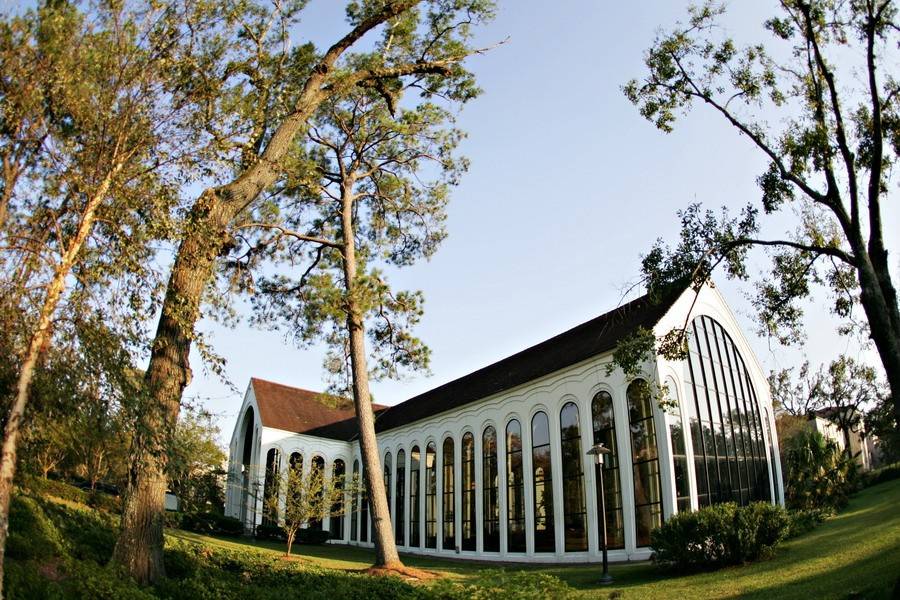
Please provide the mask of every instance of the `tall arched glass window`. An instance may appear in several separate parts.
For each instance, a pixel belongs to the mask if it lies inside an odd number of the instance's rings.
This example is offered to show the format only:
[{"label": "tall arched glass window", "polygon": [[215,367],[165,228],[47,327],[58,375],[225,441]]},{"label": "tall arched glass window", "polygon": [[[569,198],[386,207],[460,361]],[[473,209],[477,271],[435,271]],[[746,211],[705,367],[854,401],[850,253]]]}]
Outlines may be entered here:
[{"label": "tall arched glass window", "polygon": [[546,412],[537,412],[532,419],[532,452],[534,519],[534,552],[555,552],[555,534],[553,508],[553,495],[551,453],[549,421]]},{"label": "tall arched glass window", "polygon": [[421,471],[420,458],[420,451],[418,446],[412,446],[410,453],[410,500],[409,533],[410,537],[408,545],[412,547],[420,547],[420,491],[419,491]]},{"label": "tall arched glass window", "polygon": [[262,524],[266,525],[277,525],[278,517],[278,511],[273,500],[279,495],[278,484],[278,480],[280,472],[280,454],[277,449],[273,448],[268,450],[266,458],[263,499]]},{"label": "tall arched glass window", "polygon": [[397,454],[396,492],[395,499],[396,497],[395,517],[393,521],[395,528],[395,542],[400,546],[405,545],[405,486],[406,482],[405,471],[405,451],[401,449]]},{"label": "tall arched glass window", "polygon": [[384,482],[387,506],[389,511],[389,517],[393,523],[393,515],[394,515],[391,502],[392,490],[392,477],[391,479],[392,466],[391,453],[387,452],[384,457],[383,472],[384,470]]},{"label": "tall arched glass window", "polygon": [[365,479],[367,475],[364,463],[361,466],[361,476],[360,481],[362,485],[361,492],[360,525],[360,542],[367,542],[369,538],[369,525],[370,521],[369,516],[369,501],[367,495],[367,491],[368,487],[365,483]]},{"label": "tall arched glass window", "polygon": [[[354,489],[351,496],[351,518],[350,541],[358,541],[359,502],[359,493]],[[358,487],[360,482],[359,477],[359,460],[354,460],[352,477],[354,488]]]},{"label": "tall arched glass window", "polygon": [[443,525],[442,548],[446,550],[456,550],[455,531],[455,522],[454,447],[453,439],[448,437],[443,441],[442,466],[443,473],[442,486],[442,501]]},{"label": "tall arched glass window", "polygon": [[652,409],[652,399],[648,384],[643,379],[637,379],[630,384],[627,390],[627,399],[632,452],[636,532],[636,547],[649,546],[651,530],[661,524],[661,488],[656,434]]},{"label": "tall arched glass window", "polygon": [[[343,514],[344,498],[342,493],[336,499],[332,507],[332,515],[337,515],[330,518],[330,531],[332,539],[340,540],[344,540],[344,519]],[[335,459],[332,472],[333,480],[333,485],[338,489],[344,489],[346,484],[344,480],[346,471],[344,460],[339,459]]]},{"label": "tall arched glass window", "polygon": [[667,415],[668,426],[672,450],[673,469],[677,502],[677,508],[679,512],[688,511],[691,507],[688,468],[685,439],[681,416],[682,404],[678,396],[675,382],[671,378],[666,381],[668,393],[668,399],[674,403],[674,414]]},{"label": "tall arched glass window", "polygon": [[499,552],[500,547],[499,526],[499,478],[497,458],[497,435],[494,426],[489,426],[483,431],[482,454],[483,478],[483,552]]},{"label": "tall arched glass window", "polygon": [[560,434],[562,457],[562,481],[565,551],[584,551],[588,550],[585,497],[584,492],[583,460],[578,407],[574,402],[568,402],[562,408],[560,414]]},{"label": "tall arched glass window", "polygon": [[743,504],[759,500],[771,500],[766,453],[763,443],[761,417],[755,391],[744,361],[731,337],[717,321],[705,315],[694,318],[688,329],[688,360],[690,397],[686,401],[686,413],[689,417],[699,501],[700,506],[718,502],[733,501]]},{"label": "tall arched glass window", "polygon": [[425,493],[425,548],[437,548],[436,498],[436,448],[434,442],[429,442],[426,448],[426,470]]},{"label": "tall arched glass window", "polygon": [[522,445],[521,426],[518,420],[514,419],[507,424],[506,431],[507,512],[507,552],[526,552],[526,547],[523,466],[522,461]]},{"label": "tall arched glass window", "polygon": [[[599,486],[601,468],[603,469],[604,493],[606,507],[607,547],[611,549],[624,549],[624,524],[617,440],[615,428],[615,415],[612,397],[607,391],[601,390],[593,398],[591,406],[594,445],[603,443],[610,452],[607,456],[603,466],[595,465],[595,480]],[[600,512],[601,504],[598,496],[596,503],[599,523],[603,516]],[[602,528],[598,527],[598,536],[602,534]],[[598,539],[598,546],[602,546],[602,540]]]},{"label": "tall arched glass window", "polygon": [[[311,462],[311,477],[323,477],[324,475],[325,462],[323,456],[314,456]],[[316,519],[310,521],[308,527],[313,530],[322,530],[322,518]],[[315,493],[316,497],[321,499],[323,491],[322,489],[318,489]]]},{"label": "tall arched glass window", "polygon": [[475,454],[474,437],[472,433],[468,432],[463,435],[461,449],[462,453],[461,468],[461,499],[462,503],[461,526],[461,550],[476,551],[476,505],[475,482]]}]

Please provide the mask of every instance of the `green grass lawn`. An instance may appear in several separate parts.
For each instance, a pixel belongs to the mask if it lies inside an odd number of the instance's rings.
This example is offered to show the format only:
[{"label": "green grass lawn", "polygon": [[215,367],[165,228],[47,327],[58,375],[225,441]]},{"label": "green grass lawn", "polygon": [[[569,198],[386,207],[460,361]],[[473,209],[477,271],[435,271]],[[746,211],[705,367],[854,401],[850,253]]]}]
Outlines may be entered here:
[{"label": "green grass lawn", "polygon": [[[763,598],[767,599],[890,598],[900,573],[900,479],[866,489],[855,496],[844,511],[809,533],[781,545],[773,559],[755,564],[688,576],[662,575],[649,562],[610,566],[615,582],[610,586],[599,586],[595,582],[599,574],[599,566],[505,566],[506,571],[537,570],[559,577],[585,598],[602,598],[607,597],[635,599],[676,598]],[[341,546],[296,546],[295,551],[301,559],[322,567],[343,570],[359,570],[369,566],[373,558],[372,550]],[[496,564],[466,562],[408,555],[403,557],[406,564],[469,583],[478,583],[486,569],[498,569]],[[216,538],[172,530],[170,536],[214,546],[246,550],[252,546],[264,553],[283,553],[283,544]]]}]

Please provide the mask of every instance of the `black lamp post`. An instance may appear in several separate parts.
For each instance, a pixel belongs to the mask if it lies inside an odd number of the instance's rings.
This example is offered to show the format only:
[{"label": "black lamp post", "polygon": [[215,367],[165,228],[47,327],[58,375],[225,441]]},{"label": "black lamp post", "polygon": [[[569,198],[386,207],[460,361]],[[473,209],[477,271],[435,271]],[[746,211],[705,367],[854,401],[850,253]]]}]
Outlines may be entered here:
[{"label": "black lamp post", "polygon": [[608,559],[606,519],[605,490],[603,479],[604,464],[606,455],[611,453],[611,450],[605,447],[603,443],[597,443],[586,453],[594,457],[595,464],[598,468],[599,476],[597,480],[598,492],[598,496],[600,503],[600,525],[603,573],[598,583],[606,585],[612,583],[613,579],[608,572]]}]

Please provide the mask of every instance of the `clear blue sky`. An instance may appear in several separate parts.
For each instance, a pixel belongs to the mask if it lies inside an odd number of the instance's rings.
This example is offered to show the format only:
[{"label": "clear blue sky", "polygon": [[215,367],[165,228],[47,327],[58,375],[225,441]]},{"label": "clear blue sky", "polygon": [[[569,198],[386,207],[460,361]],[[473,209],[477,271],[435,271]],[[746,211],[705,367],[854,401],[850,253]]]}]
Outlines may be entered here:
[{"label": "clear blue sky", "polygon": [[[391,274],[394,286],[424,290],[426,297],[425,316],[417,332],[433,350],[432,376],[415,375],[407,381],[374,383],[373,392],[378,403],[394,404],[527,347],[618,305],[622,290],[638,275],[640,255],[659,237],[672,239],[679,229],[675,211],[696,200],[715,208],[726,205],[736,208],[760,197],[755,182],[765,163],[745,139],[700,106],[677,124],[675,133],[664,135],[642,119],[620,92],[621,84],[643,73],[642,56],[660,26],[669,27],[685,14],[686,2],[655,0],[637,2],[501,0],[497,19],[479,32],[479,43],[486,46],[508,37],[507,44],[468,62],[486,93],[465,109],[458,124],[469,133],[462,150],[471,160],[471,169],[453,195],[448,220],[449,237],[433,260]],[[297,350],[275,332],[256,331],[243,324],[232,330],[203,322],[218,352],[228,360],[227,375],[241,391],[235,394],[201,368],[198,356],[193,359],[195,378],[186,392],[220,415],[223,441],[229,439],[248,379],[253,376],[311,389],[323,389],[322,349]],[[766,369],[797,364],[807,355],[813,364],[831,360],[844,350],[857,357],[859,347],[838,336],[823,305],[810,304],[810,336],[805,349],[786,350],[755,336],[743,290],[719,279]],[[314,0],[298,32],[324,42],[345,31],[341,1]],[[731,2],[728,22],[738,37],[756,36],[770,2]],[[885,228],[896,272],[900,213],[894,205],[886,215]]]}]

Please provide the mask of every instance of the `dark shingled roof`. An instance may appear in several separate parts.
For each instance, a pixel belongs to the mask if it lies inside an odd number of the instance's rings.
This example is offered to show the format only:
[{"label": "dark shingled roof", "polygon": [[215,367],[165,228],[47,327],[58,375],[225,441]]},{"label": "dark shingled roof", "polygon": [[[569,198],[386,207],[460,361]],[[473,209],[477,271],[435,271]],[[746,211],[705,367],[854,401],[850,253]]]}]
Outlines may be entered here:
[{"label": "dark shingled roof", "polygon": [[[649,299],[646,295],[518,353],[391,407],[374,405],[377,431],[386,431],[451,410],[536,379],[613,349],[620,340],[638,327],[653,328],[681,294],[674,293],[662,301]],[[264,425],[320,437],[349,441],[357,438],[358,432],[352,401],[253,378],[252,382]]]},{"label": "dark shingled roof", "polygon": [[615,348],[619,340],[638,327],[653,328],[681,294],[671,294],[665,301],[651,300],[646,295],[518,353],[389,408],[380,414],[376,422],[376,431],[390,430],[464,405],[531,381]]},{"label": "dark shingled roof", "polygon": [[[355,413],[352,400],[346,398],[284,385],[252,377],[251,382],[259,409],[261,423],[265,426],[293,432],[308,434],[344,421],[352,424],[352,431],[339,431],[340,436],[324,435],[320,437],[331,437],[335,439],[349,439],[356,434]],[[386,408],[379,405],[374,405],[376,412]]]}]

